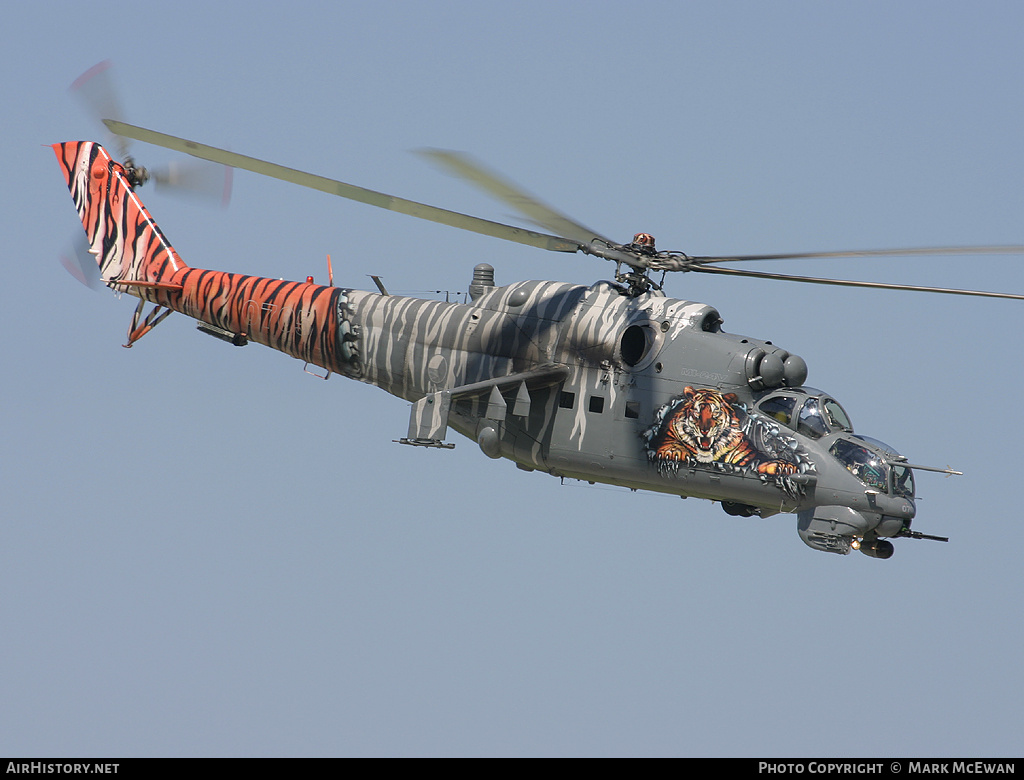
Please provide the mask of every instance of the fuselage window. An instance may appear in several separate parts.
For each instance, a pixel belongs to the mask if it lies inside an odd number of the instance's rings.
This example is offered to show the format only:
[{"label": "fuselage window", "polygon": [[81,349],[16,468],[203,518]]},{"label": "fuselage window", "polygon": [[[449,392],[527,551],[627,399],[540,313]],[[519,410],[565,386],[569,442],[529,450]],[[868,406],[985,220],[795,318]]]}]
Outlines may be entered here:
[{"label": "fuselage window", "polygon": [[[882,492],[888,493],[888,466],[880,456],[866,448],[844,439],[840,439],[831,447],[831,452],[846,468],[866,485]],[[899,475],[902,481],[901,489],[913,493],[913,481],[908,469],[903,469],[904,473]],[[905,482],[909,478],[909,487]]]},{"label": "fuselage window", "polygon": [[913,499],[915,495],[915,491],[912,470],[906,467],[897,465],[893,467],[894,494],[901,497]]},{"label": "fuselage window", "polygon": [[766,399],[759,406],[760,411],[775,420],[788,427],[792,427],[792,416],[796,403],[796,398],[789,396],[779,396]]},{"label": "fuselage window", "polygon": [[824,408],[825,414],[832,428],[837,428],[846,432],[853,432],[852,425],[844,409],[834,399],[824,399]]},{"label": "fuselage window", "polygon": [[589,401],[589,411],[593,413],[602,413],[604,405],[604,398],[600,396],[590,396]]},{"label": "fuselage window", "polygon": [[818,438],[829,433],[829,429],[823,420],[821,416],[818,399],[812,398],[807,400],[800,412],[797,431],[812,438]]},{"label": "fuselage window", "polygon": [[571,409],[574,407],[575,393],[567,391],[563,391],[560,393],[559,404],[559,408]]}]

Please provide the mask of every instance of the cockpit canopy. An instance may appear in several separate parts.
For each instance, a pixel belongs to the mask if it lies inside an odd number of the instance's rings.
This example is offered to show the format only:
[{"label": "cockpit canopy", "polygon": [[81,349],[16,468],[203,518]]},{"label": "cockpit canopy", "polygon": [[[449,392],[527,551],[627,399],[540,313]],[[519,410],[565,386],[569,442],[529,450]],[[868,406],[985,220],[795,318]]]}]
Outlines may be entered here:
[{"label": "cockpit canopy", "polygon": [[915,493],[915,489],[912,469],[906,466],[890,462],[901,457],[888,445],[868,437],[855,436],[838,438],[829,451],[855,476],[869,487],[884,493],[913,500]]},{"label": "cockpit canopy", "polygon": [[908,499],[914,499],[914,482],[912,469],[897,462],[905,460],[889,445],[869,437],[855,435],[849,417],[839,403],[829,395],[813,388],[785,388],[767,395],[756,404],[757,410],[790,429],[810,438],[817,439],[836,434],[829,451],[844,467],[870,489]]},{"label": "cockpit canopy", "polygon": [[828,395],[812,388],[794,388],[773,393],[762,399],[757,405],[758,410],[789,428],[809,437],[817,439],[830,433],[839,432],[852,433],[853,429],[848,416],[840,404]]}]

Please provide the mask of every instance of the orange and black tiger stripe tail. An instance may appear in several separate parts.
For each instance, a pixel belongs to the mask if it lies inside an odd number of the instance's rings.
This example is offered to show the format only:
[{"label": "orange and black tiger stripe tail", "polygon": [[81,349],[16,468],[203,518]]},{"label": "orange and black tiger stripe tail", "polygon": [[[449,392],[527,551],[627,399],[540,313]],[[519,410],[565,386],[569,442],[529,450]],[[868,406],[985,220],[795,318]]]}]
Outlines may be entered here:
[{"label": "orange and black tiger stripe tail", "polygon": [[180,285],[180,278],[188,268],[167,240],[132,188],[125,168],[111,157],[101,145],[90,142],[67,142],[53,146],[86,233],[90,251],[96,258],[103,282],[112,287],[154,302],[161,302],[159,292],[165,286]]},{"label": "orange and black tiger stripe tail", "polygon": [[351,360],[344,360],[338,351],[338,312],[344,293],[341,289],[304,282],[296,282],[215,271],[191,269],[182,278],[182,291],[178,293],[177,310],[221,330],[276,349],[303,360],[339,373],[359,375]]},{"label": "orange and black tiger stripe tail", "polygon": [[[361,374],[357,348],[339,332],[339,311],[346,309],[346,291],[305,282],[294,282],[191,268],[180,258],[134,191],[125,168],[94,142],[68,142],[53,146],[86,233],[90,251],[96,258],[103,282],[110,287],[196,319],[237,338],[239,344],[252,340],[335,372],[357,377]],[[133,322],[128,342],[136,341],[158,321],[152,313],[140,326],[140,311]]]}]

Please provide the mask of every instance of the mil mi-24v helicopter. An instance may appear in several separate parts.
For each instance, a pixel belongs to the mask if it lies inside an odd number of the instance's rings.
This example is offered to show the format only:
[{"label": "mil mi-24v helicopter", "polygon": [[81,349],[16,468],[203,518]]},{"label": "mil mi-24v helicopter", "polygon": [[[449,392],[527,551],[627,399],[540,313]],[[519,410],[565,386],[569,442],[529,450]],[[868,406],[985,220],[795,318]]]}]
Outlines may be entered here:
[{"label": "mil mi-24v helicopter", "polygon": [[888,444],[855,433],[844,408],[831,395],[806,386],[807,367],[801,358],[769,342],[724,332],[719,312],[711,306],[667,297],[661,287],[667,272],[700,272],[838,285],[1021,299],[1023,295],[795,276],[723,267],[728,262],[791,258],[971,253],[1022,253],[1024,247],[974,247],[718,257],[697,257],[657,250],[653,237],[642,233],[621,245],[562,215],[458,153],[428,152],[440,164],[488,191],[552,233],[540,233],[410,201],[113,120],[103,120],[113,133],[432,221],[553,251],[580,252],[615,262],[614,280],[585,285],[532,280],[496,287],[491,265],[476,265],[466,304],[390,295],[379,280],[373,293],[328,286],[192,268],[180,258],[134,192],[149,176],[128,157],[118,162],[97,142],[70,142],[53,145],[82,221],[103,282],[113,290],[140,298],[125,346],[130,346],[174,311],[196,319],[198,330],[240,347],[255,341],[327,371],[371,384],[412,403],[407,435],[397,441],[418,447],[449,448],[449,427],[476,442],[487,457],[510,459],[525,471],[716,501],[731,515],[766,517],[780,513],[796,514],[799,537],[812,549],[843,554],[855,549],[875,558],[890,558],[893,538],[947,539],[910,530],[916,512],[914,471],[960,472],[911,464]]}]

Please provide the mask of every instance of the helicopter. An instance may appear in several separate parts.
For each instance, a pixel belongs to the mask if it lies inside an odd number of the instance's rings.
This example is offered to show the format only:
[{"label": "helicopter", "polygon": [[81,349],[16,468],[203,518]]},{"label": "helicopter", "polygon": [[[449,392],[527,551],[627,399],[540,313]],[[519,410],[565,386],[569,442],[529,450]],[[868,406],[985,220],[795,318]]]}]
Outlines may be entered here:
[{"label": "helicopter", "polygon": [[90,252],[107,288],[139,298],[124,346],[130,347],[175,311],[196,320],[198,331],[238,347],[258,342],[325,372],[371,384],[412,404],[407,432],[395,442],[420,448],[451,449],[450,429],[477,443],[484,455],[559,478],[711,500],[736,517],[795,514],[799,538],[811,549],[846,555],[855,549],[878,560],[892,557],[894,538],[949,540],[910,529],[916,514],[915,471],[961,474],[953,469],[916,465],[883,441],[855,433],[848,414],[832,395],[806,385],[808,369],[803,359],[769,341],[724,332],[719,311],[710,305],[667,297],[663,288],[667,273],[696,272],[824,284],[1024,300],[1024,295],[799,276],[733,268],[730,263],[796,258],[1023,252],[1022,246],[954,247],[711,257],[659,250],[649,233],[620,244],[565,216],[463,154],[437,150],[424,152],[441,166],[487,191],[550,233],[503,224],[385,194],[104,117],[115,138],[128,138],[453,227],[556,252],[579,252],[614,263],[614,278],[589,285],[527,280],[498,287],[490,264],[476,264],[464,303],[391,295],[377,276],[373,292],[335,286],[328,257],[329,284],[266,278],[189,267],[173,248],[135,192],[151,175],[123,151],[116,160],[99,142],[69,142],[52,145],[86,232]]}]

